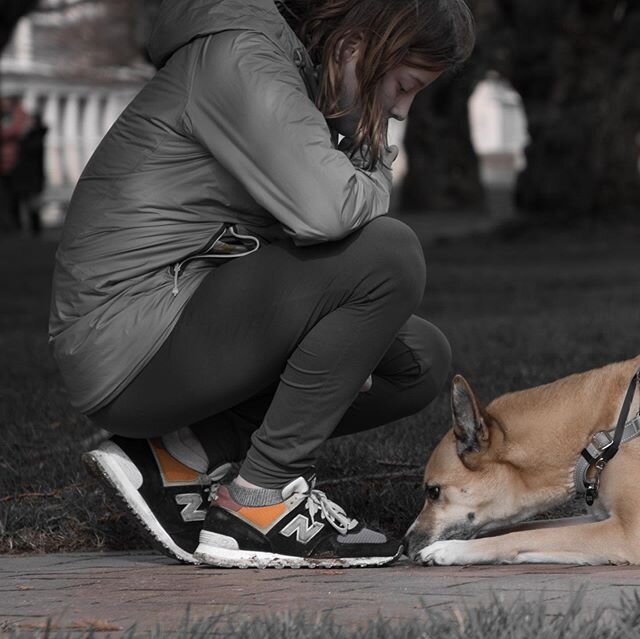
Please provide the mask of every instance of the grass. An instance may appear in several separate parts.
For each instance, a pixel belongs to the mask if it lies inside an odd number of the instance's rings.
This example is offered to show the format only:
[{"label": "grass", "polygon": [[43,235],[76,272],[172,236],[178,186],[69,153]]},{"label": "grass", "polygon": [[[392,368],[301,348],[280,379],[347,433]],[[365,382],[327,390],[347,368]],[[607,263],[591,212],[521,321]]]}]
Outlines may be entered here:
[{"label": "grass", "polygon": [[413,619],[404,621],[392,621],[379,616],[358,627],[346,627],[339,624],[330,616],[312,618],[303,613],[272,614],[248,619],[233,615],[233,610],[213,617],[191,620],[187,614],[183,622],[175,629],[159,628],[149,631],[138,630],[134,627],[123,631],[112,625],[97,621],[73,629],[57,627],[51,620],[35,628],[15,627],[7,628],[6,639],[77,639],[110,636],[110,631],[125,639],[206,639],[216,637],[240,639],[486,639],[539,639],[626,639],[637,636],[640,631],[640,599],[637,593],[623,594],[620,605],[615,609],[589,609],[583,605],[583,591],[579,591],[561,611],[550,609],[542,597],[538,600],[527,600],[521,596],[507,604],[496,595],[485,605],[472,608],[454,608],[441,611],[426,608]]},{"label": "grass", "polygon": [[[453,372],[463,372],[484,402],[504,392],[547,382],[567,374],[634,356],[640,351],[637,335],[640,324],[640,275],[637,255],[640,231],[630,225],[551,231],[543,228],[518,234],[443,242],[425,247],[429,284],[419,313],[439,325],[451,341],[454,354]],[[0,423],[3,431],[0,452],[0,552],[52,551],[105,548],[126,549],[146,546],[127,517],[105,497],[80,464],[80,452],[94,446],[101,432],[69,406],[65,390],[48,351],[46,333],[51,268],[55,250],[54,242],[19,238],[0,238],[0,363]],[[353,514],[400,536],[420,509],[420,472],[431,449],[449,426],[448,393],[444,393],[424,411],[401,422],[378,429],[364,437],[352,436],[328,443],[317,468],[329,495]],[[556,515],[575,511],[580,505],[571,504]],[[381,474],[392,474],[396,479],[369,478]]]}]

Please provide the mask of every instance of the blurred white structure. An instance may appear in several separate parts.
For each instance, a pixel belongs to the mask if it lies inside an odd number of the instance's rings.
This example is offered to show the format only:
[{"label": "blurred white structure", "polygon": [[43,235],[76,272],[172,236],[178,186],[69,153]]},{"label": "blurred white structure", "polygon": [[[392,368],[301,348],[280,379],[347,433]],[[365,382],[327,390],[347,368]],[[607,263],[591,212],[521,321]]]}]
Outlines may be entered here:
[{"label": "blurred white structure", "polygon": [[485,186],[486,206],[490,216],[497,218],[509,218],[515,214],[514,192],[517,175],[526,165],[524,149],[528,141],[527,124],[520,95],[504,80],[496,72],[490,72],[484,80],[477,85],[469,101],[469,119],[472,142],[478,156],[481,179]]},{"label": "blurred white structure", "polygon": [[513,181],[515,174],[525,166],[524,148],[528,140],[527,125],[521,99],[518,93],[496,73],[490,72],[486,79],[479,83],[469,101],[469,114],[472,142],[481,162],[481,172],[483,180],[486,184],[508,185]]},{"label": "blurred white structure", "polygon": [[[43,197],[42,222],[45,227],[59,224],[74,186],[83,168],[103,136],[152,71],[146,64],[129,67],[104,66],[89,73],[68,56],[66,60],[58,38],[51,36],[61,29],[81,20],[101,18],[101,4],[84,4],[63,11],[48,13],[35,12],[19,21],[12,39],[0,60],[1,90],[3,95],[20,95],[24,108],[30,113],[40,112],[48,129],[45,141],[45,166],[47,187]],[[57,0],[43,0],[43,4],[49,8],[56,5]]]},{"label": "blurred white structure", "polygon": [[480,154],[485,154],[499,152],[508,152],[519,156],[527,140],[526,121],[524,115],[521,98],[517,92],[495,72],[490,72],[485,79],[477,85],[469,101],[469,116],[472,134],[472,141],[476,151]]}]

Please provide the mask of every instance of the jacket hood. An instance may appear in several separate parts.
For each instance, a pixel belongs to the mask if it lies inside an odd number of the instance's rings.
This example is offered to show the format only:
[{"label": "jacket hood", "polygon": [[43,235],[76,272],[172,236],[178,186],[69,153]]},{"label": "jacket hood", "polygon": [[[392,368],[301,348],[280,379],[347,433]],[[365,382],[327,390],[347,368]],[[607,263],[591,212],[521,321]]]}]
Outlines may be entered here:
[{"label": "jacket hood", "polygon": [[278,10],[273,0],[164,0],[161,6],[153,28],[148,46],[149,57],[157,69],[162,67],[171,55],[177,50],[194,39],[228,30],[248,30],[261,32],[278,44],[292,50],[303,46]]}]

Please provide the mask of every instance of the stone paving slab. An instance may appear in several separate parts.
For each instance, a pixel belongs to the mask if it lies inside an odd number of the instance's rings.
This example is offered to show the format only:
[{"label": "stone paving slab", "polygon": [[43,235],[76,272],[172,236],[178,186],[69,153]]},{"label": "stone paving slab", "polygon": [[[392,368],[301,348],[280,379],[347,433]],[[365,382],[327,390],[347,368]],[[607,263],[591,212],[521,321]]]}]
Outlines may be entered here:
[{"label": "stone paving slab", "polygon": [[497,596],[507,603],[519,596],[534,601],[545,600],[549,612],[563,612],[582,586],[585,590],[585,607],[618,607],[623,591],[631,596],[636,588],[640,591],[640,567],[586,567],[547,565],[440,567],[421,567],[404,562],[389,567],[373,569],[253,570],[216,569],[177,564],[159,554],[138,553],[82,553],[10,556],[0,557],[0,630],[13,626],[36,627],[50,617],[58,627],[74,628],[102,622],[106,630],[125,630],[136,624],[138,629],[178,628],[189,606],[190,618],[203,618],[223,612],[247,617],[278,612],[304,610],[310,618],[330,613],[338,623],[351,626],[364,625],[378,614],[389,620],[407,620],[421,615],[425,607],[441,610],[479,606]]}]

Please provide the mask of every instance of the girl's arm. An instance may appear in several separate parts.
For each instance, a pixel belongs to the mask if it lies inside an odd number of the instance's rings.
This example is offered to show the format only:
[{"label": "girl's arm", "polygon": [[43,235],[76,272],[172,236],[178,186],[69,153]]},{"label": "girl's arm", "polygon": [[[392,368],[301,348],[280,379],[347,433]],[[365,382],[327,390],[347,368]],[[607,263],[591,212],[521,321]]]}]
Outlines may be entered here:
[{"label": "girl's arm", "polygon": [[204,39],[191,76],[189,96],[183,119],[187,133],[199,140],[233,176],[237,178],[259,204],[277,218],[296,244],[301,245],[340,239],[371,220],[388,212],[391,187],[391,163],[398,151],[390,151],[374,172],[367,172],[354,165],[343,151],[334,148],[326,120],[308,96],[302,79],[295,65],[265,36],[259,33],[242,31],[227,31]]}]

